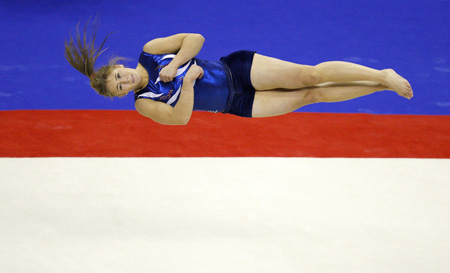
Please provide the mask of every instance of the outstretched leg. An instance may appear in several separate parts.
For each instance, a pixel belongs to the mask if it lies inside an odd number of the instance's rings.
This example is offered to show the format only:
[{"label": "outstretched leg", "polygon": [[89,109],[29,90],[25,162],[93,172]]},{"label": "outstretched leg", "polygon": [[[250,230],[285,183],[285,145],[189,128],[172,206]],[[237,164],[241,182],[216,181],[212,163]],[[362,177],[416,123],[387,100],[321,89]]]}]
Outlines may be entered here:
[{"label": "outstretched leg", "polygon": [[391,69],[378,70],[363,66],[347,62],[335,61],[321,63],[315,66],[301,65],[257,54],[255,54],[251,72],[251,81],[256,90],[269,90],[282,88],[285,89],[297,89],[327,82],[373,81],[379,83],[396,92],[400,95],[409,99],[413,96],[411,87],[408,81]]},{"label": "outstretched leg", "polygon": [[314,103],[323,102],[337,102],[344,101],[363,96],[386,89],[386,86],[384,86],[375,82],[352,82],[350,83],[327,83],[295,90],[284,90],[257,91],[254,100],[252,114],[253,117],[266,117],[282,115],[294,111],[303,106]]}]

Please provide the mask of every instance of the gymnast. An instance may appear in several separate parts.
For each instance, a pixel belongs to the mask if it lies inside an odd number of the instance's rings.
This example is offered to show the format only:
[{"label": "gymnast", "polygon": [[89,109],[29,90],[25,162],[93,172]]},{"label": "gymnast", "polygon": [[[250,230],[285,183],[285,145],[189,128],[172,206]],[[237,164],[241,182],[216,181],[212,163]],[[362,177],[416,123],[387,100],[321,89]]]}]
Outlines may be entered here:
[{"label": "gymnast", "polygon": [[193,110],[227,113],[244,117],[268,117],[286,114],[311,103],[344,101],[385,90],[391,90],[408,99],[413,97],[412,89],[408,81],[391,69],[378,70],[347,62],[337,61],[324,62],[314,66],[297,64],[258,54],[252,51],[238,51],[221,58],[220,61],[207,61],[196,58],[205,41],[203,35],[182,33],[149,41],[144,46],[136,68],[127,68],[118,63],[125,58],[114,58],[106,65],[95,71],[94,66],[109,35],[103,41],[99,48],[95,48],[95,30],[90,42],[87,23],[82,36],[77,28],[75,41],[71,34],[69,41],[65,41],[65,57],[72,66],[89,78],[91,87],[101,95],[109,97],[121,97],[131,92],[134,93],[135,107],[140,114],[161,124],[172,125],[184,125],[189,122]]}]

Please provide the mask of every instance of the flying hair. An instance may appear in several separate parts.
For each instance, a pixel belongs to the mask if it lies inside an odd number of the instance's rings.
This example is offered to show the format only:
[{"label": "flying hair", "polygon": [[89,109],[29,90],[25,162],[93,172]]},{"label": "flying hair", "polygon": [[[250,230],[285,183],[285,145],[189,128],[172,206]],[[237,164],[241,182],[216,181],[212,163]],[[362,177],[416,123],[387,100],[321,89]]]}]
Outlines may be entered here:
[{"label": "flying hair", "polygon": [[113,96],[106,88],[106,82],[108,77],[118,62],[126,58],[118,57],[114,58],[109,61],[108,65],[104,66],[97,70],[95,70],[95,66],[97,59],[107,48],[103,49],[107,39],[113,33],[109,33],[98,48],[96,48],[95,43],[97,36],[98,26],[99,24],[96,16],[93,20],[89,19],[85,25],[82,34],[79,29],[80,23],[77,24],[74,38],[71,33],[69,40],[65,42],[65,48],[64,55],[69,64],[81,73],[89,78],[91,87],[101,95],[109,97]]}]

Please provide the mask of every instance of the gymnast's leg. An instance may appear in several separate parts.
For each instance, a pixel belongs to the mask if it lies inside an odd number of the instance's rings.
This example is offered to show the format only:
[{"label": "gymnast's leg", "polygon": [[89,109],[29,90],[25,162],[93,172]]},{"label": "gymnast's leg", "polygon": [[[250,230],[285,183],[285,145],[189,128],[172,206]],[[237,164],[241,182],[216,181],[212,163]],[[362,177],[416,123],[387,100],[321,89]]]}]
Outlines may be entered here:
[{"label": "gymnast's leg", "polygon": [[282,115],[294,111],[303,106],[314,103],[325,102],[335,102],[344,101],[363,96],[379,91],[385,90],[387,87],[375,82],[352,82],[348,83],[327,83],[295,90],[282,90],[256,91],[252,112],[252,117],[266,117]]},{"label": "gymnast's leg", "polygon": [[315,66],[301,65],[257,54],[255,54],[253,61],[251,72],[251,81],[256,90],[289,89],[297,89],[322,83],[329,82],[371,81],[379,83],[396,92],[401,96],[409,99],[413,96],[411,87],[408,81],[391,69],[378,70],[347,62],[335,61],[321,63]]}]

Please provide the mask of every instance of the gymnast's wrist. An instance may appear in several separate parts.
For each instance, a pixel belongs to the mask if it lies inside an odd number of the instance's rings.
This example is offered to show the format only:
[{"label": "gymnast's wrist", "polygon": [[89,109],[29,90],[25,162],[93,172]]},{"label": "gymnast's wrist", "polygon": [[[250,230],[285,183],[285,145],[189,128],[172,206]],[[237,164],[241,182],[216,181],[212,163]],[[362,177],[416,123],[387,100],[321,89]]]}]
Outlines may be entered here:
[{"label": "gymnast's wrist", "polygon": [[199,76],[195,75],[195,73],[187,73],[183,79],[183,82],[188,82],[186,83],[192,84],[196,81]]}]

